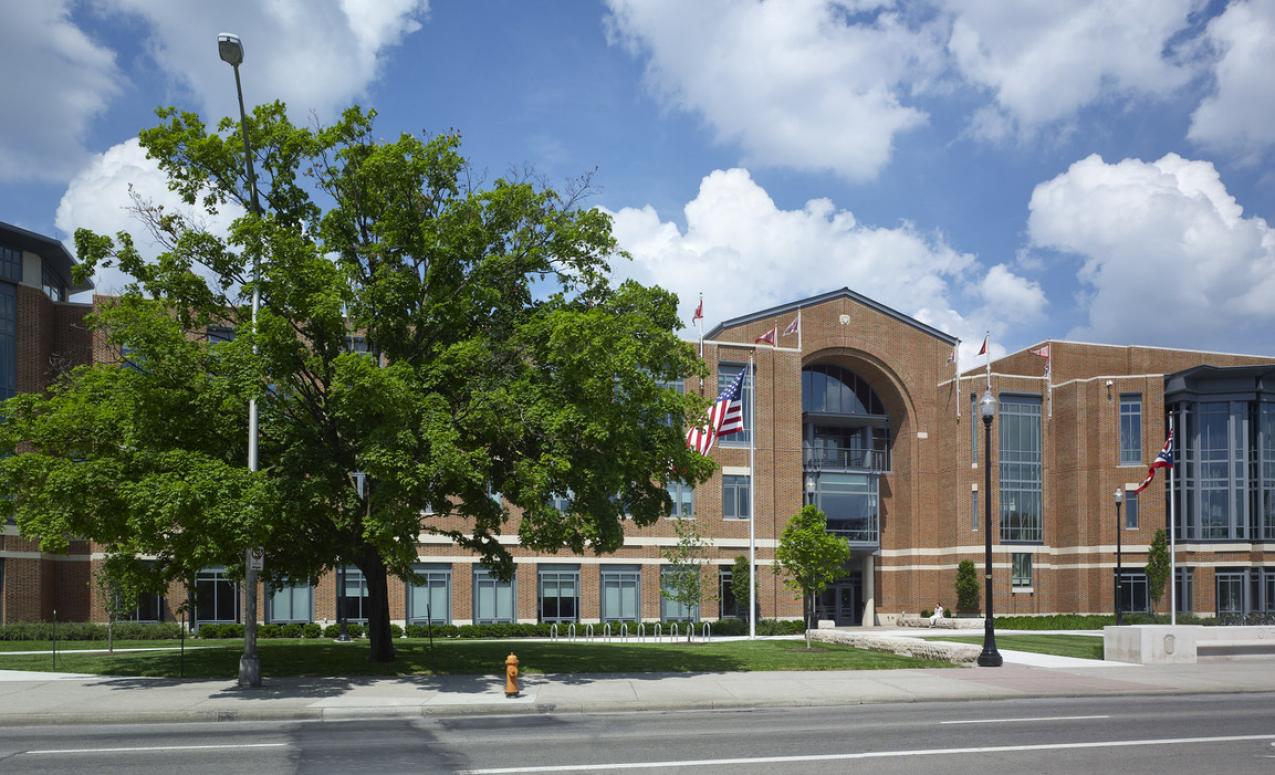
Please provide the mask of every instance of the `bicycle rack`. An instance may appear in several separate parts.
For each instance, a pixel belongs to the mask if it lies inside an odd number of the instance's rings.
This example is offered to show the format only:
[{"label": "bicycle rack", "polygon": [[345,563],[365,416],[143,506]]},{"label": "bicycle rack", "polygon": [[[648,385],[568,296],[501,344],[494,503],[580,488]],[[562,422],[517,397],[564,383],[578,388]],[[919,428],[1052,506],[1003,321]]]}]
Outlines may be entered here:
[{"label": "bicycle rack", "polygon": [[712,637],[711,626],[709,622],[704,622],[701,624],[702,642],[706,643],[710,642]]},{"label": "bicycle rack", "polygon": [[603,637],[605,642],[609,642],[611,637],[611,627],[609,622],[603,625]]},{"label": "bicycle rack", "polygon": [[575,642],[577,638],[576,625],[572,623],[568,625],[567,636],[570,642]]},{"label": "bicycle rack", "polygon": [[586,624],[585,634],[586,642],[593,642],[596,638],[593,623],[588,623],[590,624]]},{"label": "bicycle rack", "polygon": [[662,627],[661,623],[657,622],[654,626],[654,638],[655,642],[659,642],[662,636]]},{"label": "bicycle rack", "polygon": [[637,633],[636,637],[640,643],[645,637],[645,627],[643,622],[639,622],[637,626]]},{"label": "bicycle rack", "polygon": [[628,626],[626,622],[621,622],[620,627],[620,637],[623,642],[627,642],[629,637]]},{"label": "bicycle rack", "polygon": [[678,639],[678,626],[677,622],[672,622],[670,625],[670,643],[675,643]]},{"label": "bicycle rack", "polygon": [[553,641],[557,640],[559,636],[558,627],[558,623],[552,623],[550,627],[549,636],[550,640]]}]

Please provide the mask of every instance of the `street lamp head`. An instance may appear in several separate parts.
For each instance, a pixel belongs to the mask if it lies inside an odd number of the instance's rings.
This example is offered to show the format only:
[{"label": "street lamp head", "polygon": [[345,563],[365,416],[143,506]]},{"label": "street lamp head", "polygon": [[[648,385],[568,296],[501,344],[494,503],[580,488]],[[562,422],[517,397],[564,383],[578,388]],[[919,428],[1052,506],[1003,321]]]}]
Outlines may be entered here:
[{"label": "street lamp head", "polygon": [[219,55],[222,60],[234,67],[238,67],[243,62],[243,47],[240,38],[236,35],[232,33],[220,33],[218,36],[218,45]]},{"label": "street lamp head", "polygon": [[979,404],[980,414],[985,422],[990,422],[995,415],[997,407],[997,401],[989,387],[985,391]]},{"label": "street lamp head", "polygon": [[1124,487],[1118,487],[1114,493],[1114,499],[1116,504],[1122,503],[1124,499]]}]

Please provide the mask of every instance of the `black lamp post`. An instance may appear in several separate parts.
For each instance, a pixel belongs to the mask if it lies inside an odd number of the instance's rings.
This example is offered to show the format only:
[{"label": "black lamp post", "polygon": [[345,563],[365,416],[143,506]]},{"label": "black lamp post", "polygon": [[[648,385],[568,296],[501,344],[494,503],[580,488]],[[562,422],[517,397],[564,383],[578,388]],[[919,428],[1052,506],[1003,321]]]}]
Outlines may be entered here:
[{"label": "black lamp post", "polygon": [[[246,553],[244,648],[239,667],[239,686],[244,688],[261,686],[260,662],[257,652],[256,614],[257,610],[257,572],[254,566],[254,549],[248,549]],[[251,205],[254,217],[261,218],[261,211],[257,191],[255,173],[249,141],[239,69],[244,57],[244,51],[240,38],[234,34],[221,32],[218,36],[219,58],[233,67],[241,121],[241,129]],[[258,408],[256,398],[251,398],[249,404],[248,468],[253,472],[258,471]],[[253,331],[255,335],[260,300],[258,255],[254,255],[252,269],[252,295],[251,310]],[[253,353],[258,351],[254,342]]]},{"label": "black lamp post", "polygon": [[1124,497],[1124,491],[1122,487],[1118,487],[1115,491],[1114,496],[1116,515],[1116,575],[1114,585],[1114,602],[1115,622],[1116,626],[1121,626],[1122,622],[1121,602],[1122,584],[1122,542],[1121,507]]},{"label": "black lamp post", "polygon": [[991,426],[997,407],[997,402],[989,386],[985,391],[979,405],[985,432],[984,479],[985,505],[984,533],[985,541],[985,601],[986,607],[983,650],[978,659],[978,665],[985,667],[1000,667],[1003,663],[1003,658],[998,652],[995,640],[993,597],[991,518],[992,507],[991,486]]}]

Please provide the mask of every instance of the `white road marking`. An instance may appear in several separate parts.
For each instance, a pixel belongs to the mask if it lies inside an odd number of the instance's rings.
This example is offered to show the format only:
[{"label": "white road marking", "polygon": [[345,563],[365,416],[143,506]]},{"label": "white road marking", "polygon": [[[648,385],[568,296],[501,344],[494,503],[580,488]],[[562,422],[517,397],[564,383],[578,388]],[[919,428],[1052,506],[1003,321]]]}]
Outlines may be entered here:
[{"label": "white road marking", "polygon": [[146,747],[125,747],[35,750],[20,752],[24,755],[87,754],[92,753],[121,753],[144,752],[210,750],[271,748],[286,747],[289,743],[277,743],[194,745],[160,746]]},{"label": "white road marking", "polygon": [[597,764],[535,766],[462,770],[457,775],[505,775],[517,773],[544,773],[654,769],[682,767],[736,765],[758,765],[922,756],[1102,748],[1251,741],[1275,739],[1275,734],[1107,741],[1025,745],[868,752],[841,754],[807,755],[697,760]]},{"label": "white road marking", "polygon": [[999,723],[1078,720],[1109,719],[1110,715],[1079,715],[1077,716],[1043,717],[1025,718],[993,719],[959,720],[938,722],[944,725]]}]

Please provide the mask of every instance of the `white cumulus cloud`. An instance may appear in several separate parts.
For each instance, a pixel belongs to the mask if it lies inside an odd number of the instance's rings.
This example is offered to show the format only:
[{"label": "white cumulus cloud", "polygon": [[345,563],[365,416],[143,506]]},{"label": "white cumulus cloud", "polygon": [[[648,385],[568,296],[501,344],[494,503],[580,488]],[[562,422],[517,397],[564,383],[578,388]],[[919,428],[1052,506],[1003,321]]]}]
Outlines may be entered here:
[{"label": "white cumulus cloud", "polygon": [[1096,0],[1081,2],[999,2],[995,0],[941,0],[952,19],[948,47],[959,71],[968,81],[990,91],[995,103],[978,111],[973,122],[974,133],[996,139],[1016,131],[1029,133],[1046,124],[1071,118],[1079,110],[1112,94],[1131,96],[1165,96],[1188,81],[1192,71],[1165,53],[1171,39],[1188,25],[1190,15],[1201,7],[1199,0],[1125,0],[1115,3]]},{"label": "white cumulus cloud", "polygon": [[1234,3],[1206,26],[1205,43],[1215,54],[1214,66],[1215,88],[1193,113],[1188,137],[1203,145],[1237,152],[1243,158],[1252,159],[1275,142],[1275,4],[1275,0],[1250,0]]},{"label": "white cumulus cloud", "polygon": [[809,170],[831,170],[850,180],[873,179],[890,159],[895,137],[928,121],[925,112],[908,103],[909,94],[923,87],[927,74],[939,70],[942,42],[936,25],[914,23],[889,3],[851,3],[822,0],[771,0],[767,2],[648,0],[609,0],[609,38],[646,57],[647,84],[665,104],[702,116],[719,141],[739,144],[751,164]]},{"label": "white cumulus cloud", "polygon": [[148,29],[147,51],[175,85],[191,91],[210,118],[236,114],[235,90],[229,67],[218,58],[216,39],[218,32],[234,32],[242,38],[245,54],[241,68],[247,104],[283,99],[295,119],[304,120],[312,110],[325,119],[364,94],[368,85],[378,76],[386,50],[419,28],[428,8],[428,0],[274,0],[265,3],[248,0],[222,0],[218,2],[178,3],[167,0],[98,0],[101,8],[131,15]]},{"label": "white cumulus cloud", "polygon": [[[969,357],[981,342],[985,328],[1004,333],[1009,321],[995,308],[1010,298],[1035,315],[1045,302],[1039,287],[1018,277],[1003,266],[995,267],[988,281],[975,256],[953,249],[941,235],[927,234],[908,224],[886,229],[859,223],[851,212],[837,209],[829,199],[813,199],[797,210],[782,210],[744,169],[717,170],[704,177],[697,196],[684,206],[686,229],[662,219],[651,206],[613,210],[615,236],[635,260],[614,262],[615,274],[659,285],[678,293],[683,321],[687,323],[702,290],[709,324],[845,286],[963,339]],[[953,290],[973,278],[987,286],[978,294],[995,303],[961,312],[956,309]]]},{"label": "white cumulus cloud", "polygon": [[1275,314],[1275,230],[1261,217],[1245,217],[1239,203],[1230,195],[1213,164],[1169,154],[1152,163],[1132,158],[1109,164],[1096,154],[1076,162],[1063,174],[1036,187],[1030,201],[1029,232],[1032,245],[1080,255],[1084,260],[1078,276],[1085,291],[1088,322],[1072,333],[1074,337],[1116,343],[1158,344],[1236,351],[1275,352],[1271,337]]},{"label": "white cumulus cloud", "polygon": [[[72,179],[58,206],[55,218],[55,226],[70,238],[78,227],[113,236],[120,231],[127,231],[133,236],[138,250],[147,257],[155,257],[161,249],[144,226],[130,210],[133,205],[129,188],[144,201],[163,206],[166,211],[180,213],[224,236],[233,220],[243,214],[242,209],[230,202],[220,207],[217,215],[210,215],[201,208],[193,208],[182,202],[180,196],[168,189],[166,177],[153,160],[149,159],[137,139],[133,138],[98,155]],[[95,278],[96,292],[108,294],[120,291],[129,279],[113,267],[98,272]]]},{"label": "white cumulus cloud", "polygon": [[65,180],[90,154],[83,145],[91,120],[105,109],[112,97],[119,92],[121,78],[113,52],[90,39],[70,20],[70,3],[65,0],[48,0],[41,2],[5,3],[0,28],[0,101],[6,116],[0,128],[0,180]]}]

